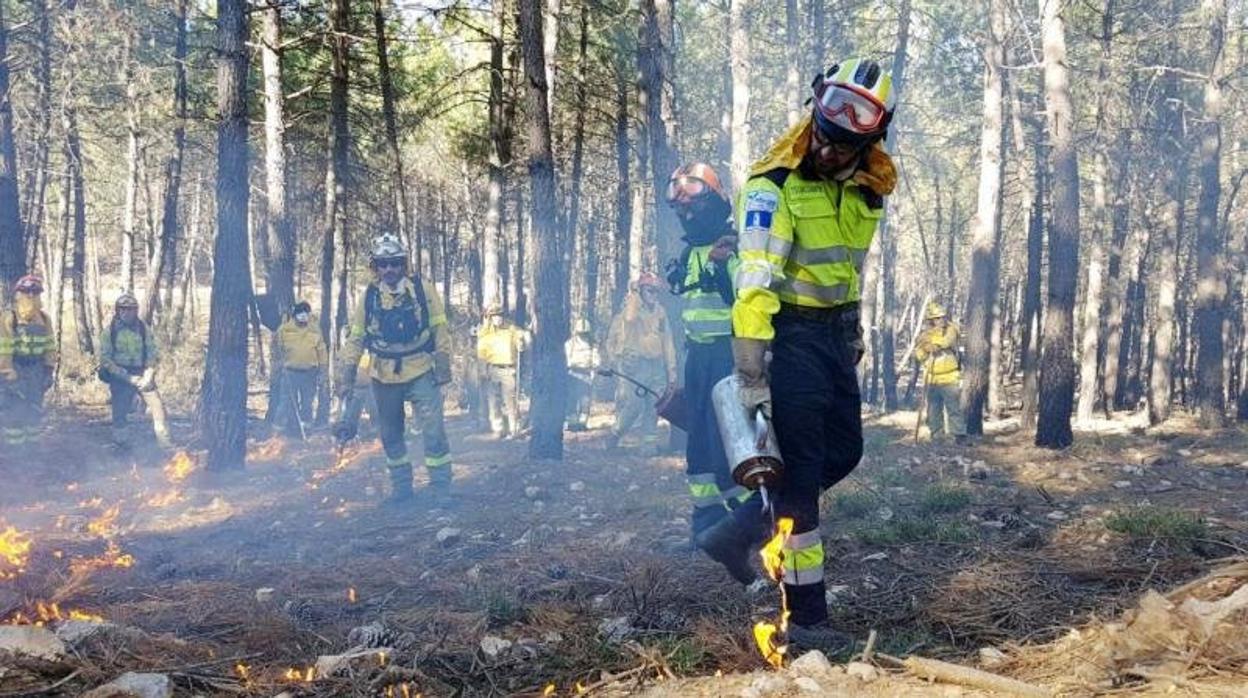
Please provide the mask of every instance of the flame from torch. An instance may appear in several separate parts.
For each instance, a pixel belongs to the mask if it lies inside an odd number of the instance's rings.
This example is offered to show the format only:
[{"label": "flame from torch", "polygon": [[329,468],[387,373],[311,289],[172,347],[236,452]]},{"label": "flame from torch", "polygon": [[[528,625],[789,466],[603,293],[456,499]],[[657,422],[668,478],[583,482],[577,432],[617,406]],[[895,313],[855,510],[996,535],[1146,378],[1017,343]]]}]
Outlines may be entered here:
[{"label": "flame from torch", "polygon": [[776,523],[776,534],[759,552],[766,573],[779,584],[781,599],[781,613],[779,625],[764,621],[754,624],[754,635],[758,648],[766,661],[777,669],[782,668],[788,647],[782,641],[787,629],[790,612],[783,583],[785,546],[792,533],[794,522],[792,518],[782,517]]}]

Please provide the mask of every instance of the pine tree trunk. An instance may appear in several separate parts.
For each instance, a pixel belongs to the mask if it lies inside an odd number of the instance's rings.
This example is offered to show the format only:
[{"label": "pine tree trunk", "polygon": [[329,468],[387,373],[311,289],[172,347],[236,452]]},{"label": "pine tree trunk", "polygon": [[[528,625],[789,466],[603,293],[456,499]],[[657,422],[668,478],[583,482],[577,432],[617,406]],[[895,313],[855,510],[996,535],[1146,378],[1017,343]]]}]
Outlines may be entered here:
[{"label": "pine tree trunk", "polygon": [[285,314],[295,303],[294,279],[297,244],[294,224],[287,209],[286,194],[287,182],[285,104],[282,81],[282,30],[280,5],[264,6],[262,15],[263,23],[260,55],[263,67],[265,154],[266,230],[270,252],[270,264],[267,273],[266,291],[272,298],[279,313]]},{"label": "pine tree trunk", "polygon": [[322,251],[322,289],[321,328],[333,362],[342,329],[347,324],[346,287],[350,248],[346,206],[349,172],[350,139],[348,115],[349,62],[349,13],[348,0],[332,0],[329,10],[331,55],[329,131],[328,146],[329,162],[326,171],[325,234]]},{"label": "pine tree trunk", "polygon": [[[52,35],[50,29],[50,16],[47,0],[31,0],[31,11],[36,28],[37,42],[37,52],[34,67],[36,95],[36,116],[33,166],[30,171],[32,176],[23,218],[27,223],[25,234],[27,248],[32,251],[39,244],[43,227],[46,192],[49,175],[50,132],[52,119],[51,108],[51,71]],[[50,276],[53,267],[45,265]],[[34,259],[34,254],[28,254],[27,259]],[[47,245],[48,250],[54,249],[55,245]]]},{"label": "pine tree trunk", "polygon": [[187,111],[187,79],[186,75],[187,41],[186,20],[187,0],[177,0],[175,14],[176,33],[174,58],[173,111],[172,150],[165,164],[165,181],[160,232],[153,251],[152,259],[154,263],[147,276],[144,312],[144,321],[150,325],[159,302],[160,286],[166,275],[166,269],[176,263],[176,243],[178,224],[178,203],[181,192],[182,168],[186,137],[185,132],[185,123]]},{"label": "pine tree trunk", "polygon": [[1223,101],[1220,83],[1223,78],[1224,46],[1227,15],[1227,0],[1203,0],[1201,9],[1209,34],[1210,74],[1204,85],[1204,120],[1199,148],[1201,189],[1198,203],[1196,249],[1198,278],[1195,288],[1195,322],[1198,339],[1198,353],[1196,371],[1196,401],[1202,425],[1208,428],[1222,427],[1225,423],[1224,360],[1223,326],[1226,295],[1226,270],[1222,232],[1219,223],[1221,156],[1221,117]]},{"label": "pine tree trunk", "polygon": [[510,126],[507,122],[508,112],[504,103],[504,74],[507,69],[505,49],[507,8],[505,0],[494,0],[492,14],[493,22],[490,43],[490,67],[488,113],[490,143],[485,224],[482,234],[482,293],[485,308],[504,307],[504,293],[500,272],[500,242],[503,230],[507,183],[506,168],[511,161]]},{"label": "pine tree trunk", "polygon": [[248,175],[247,111],[248,35],[245,0],[218,0],[218,109],[221,120],[218,128],[217,205],[217,223],[207,357],[203,382],[203,402],[200,416],[204,438],[208,446],[207,469],[218,470],[243,467],[246,457],[248,322],[248,312],[251,302],[251,281],[247,272],[248,246],[247,233]]},{"label": "pine tree trunk", "polygon": [[628,126],[628,83],[620,78],[617,82],[615,131],[616,183],[613,286],[611,310],[613,314],[620,310],[627,292],[629,280],[629,253],[633,212],[632,187],[630,176],[630,146]]},{"label": "pine tree trunk", "polygon": [[788,106],[786,114],[786,123],[790,126],[794,125],[800,120],[802,113],[801,84],[800,67],[803,62],[799,29],[799,0],[785,0],[785,17],[786,63],[784,95]]},{"label": "pine tree trunk", "polygon": [[135,288],[135,278],[137,247],[137,201],[139,182],[140,144],[137,86],[133,68],[135,61],[132,32],[128,28],[124,30],[123,67],[120,76],[125,91],[127,130],[127,145],[126,158],[127,174],[125,185],[122,226],[121,273],[121,284],[124,291],[132,292]]},{"label": "pine tree trunk", "polygon": [[[581,201],[584,170],[585,130],[585,117],[589,107],[588,99],[587,70],[589,35],[589,4],[582,4],[579,21],[578,59],[575,75],[575,112],[573,116],[573,137],[568,204],[564,223],[563,243],[566,260],[567,278],[572,280],[577,237],[581,238],[585,247],[587,259],[595,257],[598,251],[586,243],[578,234],[581,223]],[[580,292],[585,289],[578,285]]]},{"label": "pine tree trunk", "polygon": [[12,105],[9,74],[8,41],[8,29],[4,19],[3,3],[0,3],[0,282],[3,286],[0,290],[0,301],[6,299],[14,283],[26,273],[24,228],[21,220]]},{"label": "pine tree trunk", "polygon": [[1079,261],[1079,178],[1065,40],[1065,24],[1057,2],[1039,0],[1042,8],[1045,98],[1048,116],[1053,176],[1052,187],[1053,210],[1049,233],[1050,259],[1048,281],[1049,302],[1045,308],[1041,347],[1038,421],[1035,444],[1047,448],[1065,448],[1073,442],[1071,422],[1075,384],[1075,368],[1073,356],[1073,320]]},{"label": "pine tree trunk", "polygon": [[992,0],[990,7],[990,30],[986,35],[980,168],[977,208],[972,234],[972,263],[966,317],[967,330],[964,336],[966,351],[963,385],[963,404],[968,435],[982,435],[984,413],[990,380],[991,338],[996,300],[999,291],[1002,183],[1004,168],[1004,69],[1005,53],[1003,41],[1006,30],[1004,0]]},{"label": "pine tree trunk", "polygon": [[673,0],[641,0],[642,18],[641,40],[638,52],[640,78],[639,83],[640,98],[644,106],[649,146],[650,189],[655,220],[652,228],[659,259],[668,259],[675,256],[679,246],[680,228],[677,218],[664,199],[667,179],[679,164],[674,145],[676,138],[675,99],[673,91],[674,69],[673,62]]},{"label": "pine tree trunk", "polygon": [[566,386],[566,361],[563,350],[568,334],[568,314],[564,292],[565,277],[557,233],[556,188],[549,111],[549,95],[546,80],[541,0],[520,0],[519,26],[525,75],[525,93],[529,116],[528,141],[528,165],[531,193],[531,216],[534,240],[535,284],[532,392],[530,416],[533,431],[528,450],[531,457],[561,459],[563,452],[563,429]]},{"label": "pine tree trunk", "polygon": [[82,168],[81,143],[77,127],[76,112],[70,98],[64,106],[62,120],[66,138],[65,153],[67,171],[66,176],[69,181],[69,195],[72,201],[72,218],[71,287],[79,350],[90,355],[94,354],[94,336],[86,285],[87,272],[86,263],[86,220],[85,187]]},{"label": "pine tree trunk", "polygon": [[1101,388],[1104,410],[1107,417],[1119,406],[1118,402],[1120,382],[1121,353],[1123,344],[1127,286],[1124,282],[1124,267],[1134,258],[1127,255],[1127,246],[1138,247],[1136,235],[1128,242],[1130,232],[1130,210],[1128,202],[1130,181],[1131,143],[1129,132],[1123,131],[1119,136],[1115,159],[1119,168],[1114,188],[1111,218],[1110,244],[1108,249],[1107,266],[1105,321],[1105,345],[1103,356],[1102,384]]},{"label": "pine tree trunk", "polygon": [[401,151],[399,142],[394,87],[388,52],[388,42],[383,0],[373,0],[373,14],[378,64],[378,72],[382,101],[382,114],[385,127],[387,145],[392,163],[392,181],[396,228],[399,235],[409,246],[413,268],[419,269],[419,248],[410,238],[409,229],[408,199]]},{"label": "pine tree trunk", "polygon": [[749,117],[750,95],[749,77],[752,70],[749,25],[746,15],[749,9],[749,0],[730,0],[730,39],[729,43],[731,78],[731,174],[734,190],[739,190],[744,182],[751,158],[750,145],[750,124]]}]

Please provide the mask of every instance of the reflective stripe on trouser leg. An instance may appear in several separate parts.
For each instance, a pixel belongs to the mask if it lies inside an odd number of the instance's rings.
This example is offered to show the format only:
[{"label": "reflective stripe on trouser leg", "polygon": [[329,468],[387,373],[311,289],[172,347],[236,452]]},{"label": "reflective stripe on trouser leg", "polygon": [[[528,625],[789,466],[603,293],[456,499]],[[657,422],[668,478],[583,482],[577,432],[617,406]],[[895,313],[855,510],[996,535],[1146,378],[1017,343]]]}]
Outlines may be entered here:
[{"label": "reflective stripe on trouser leg", "polygon": [[694,508],[701,509],[711,507],[722,507],[724,502],[723,497],[714,475],[707,473],[688,476],[688,484]]},{"label": "reflective stripe on trouser leg", "polygon": [[15,428],[3,428],[3,436],[6,443],[10,445],[19,445],[24,443],[26,439],[25,434],[25,430],[22,426]]},{"label": "reflective stripe on trouser leg", "polygon": [[829,323],[777,315],[775,319],[776,333],[771,367],[773,411],[773,425],[786,468],[784,480],[776,495],[777,515],[794,519],[793,569],[786,568],[785,588],[792,612],[791,621],[800,625],[813,625],[827,620],[825,589],[821,571],[822,549],[818,541],[820,493],[853,471],[861,457],[861,401],[849,338],[856,332],[857,317],[847,316]]},{"label": "reflective stripe on trouser leg", "polygon": [[714,385],[733,370],[730,338],[726,337],[710,343],[688,343],[688,355],[684,372],[689,434],[686,444],[687,471],[692,483],[694,476],[705,477],[716,483],[720,499],[726,505],[735,506],[748,496],[748,492],[733,481],[723,446],[711,397]]},{"label": "reflective stripe on trouser leg", "polygon": [[783,581],[790,585],[808,585],[821,583],[823,579],[824,552],[818,529],[803,533],[791,535],[785,543],[783,557]]},{"label": "reflective stripe on trouser leg", "polygon": [[448,440],[445,430],[443,408],[443,398],[441,390],[434,382],[432,371],[413,380],[407,389],[406,398],[414,405],[415,419],[419,423],[423,441],[425,466],[431,471],[443,471],[449,474],[451,459]]}]

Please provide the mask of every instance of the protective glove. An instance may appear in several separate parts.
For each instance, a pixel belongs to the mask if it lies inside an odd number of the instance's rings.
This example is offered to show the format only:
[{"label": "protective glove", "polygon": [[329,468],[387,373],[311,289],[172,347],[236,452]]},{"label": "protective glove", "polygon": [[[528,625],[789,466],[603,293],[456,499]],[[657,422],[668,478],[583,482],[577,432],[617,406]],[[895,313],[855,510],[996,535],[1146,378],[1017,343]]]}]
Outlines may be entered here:
[{"label": "protective glove", "polygon": [[144,392],[152,390],[155,388],[155,382],[154,378],[155,372],[155,368],[149,367],[142,374],[136,386],[139,390]]},{"label": "protective glove", "polygon": [[433,354],[434,366],[433,372],[435,384],[439,386],[446,385],[453,380],[450,356],[445,352],[436,352]]},{"label": "protective glove", "polygon": [[771,395],[765,363],[766,341],[762,340],[733,337],[732,342],[734,365],[740,386],[740,402],[753,414],[756,410],[761,411],[765,418],[771,419]]},{"label": "protective glove", "polygon": [[883,148],[882,143],[878,141],[868,148],[858,169],[853,176],[853,180],[860,185],[869,189],[879,197],[889,196],[894,190],[897,182],[897,174],[895,166],[891,158]]},{"label": "protective glove", "polygon": [[711,249],[708,256],[712,262],[723,263],[736,251],[738,238],[734,235],[725,235],[716,240]]}]

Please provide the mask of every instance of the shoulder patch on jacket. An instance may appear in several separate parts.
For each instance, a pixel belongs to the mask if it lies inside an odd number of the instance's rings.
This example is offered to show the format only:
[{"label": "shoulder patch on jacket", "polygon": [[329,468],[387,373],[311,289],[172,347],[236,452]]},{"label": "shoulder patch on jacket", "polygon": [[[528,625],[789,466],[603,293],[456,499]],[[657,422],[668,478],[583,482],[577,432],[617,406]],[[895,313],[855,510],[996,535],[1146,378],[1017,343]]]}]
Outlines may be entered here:
[{"label": "shoulder patch on jacket", "polygon": [[770,191],[747,191],[743,213],[743,226],[745,230],[770,230],[773,215],[779,204],[778,194]]}]

